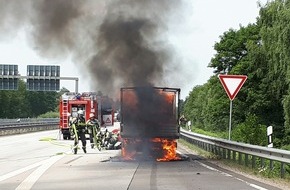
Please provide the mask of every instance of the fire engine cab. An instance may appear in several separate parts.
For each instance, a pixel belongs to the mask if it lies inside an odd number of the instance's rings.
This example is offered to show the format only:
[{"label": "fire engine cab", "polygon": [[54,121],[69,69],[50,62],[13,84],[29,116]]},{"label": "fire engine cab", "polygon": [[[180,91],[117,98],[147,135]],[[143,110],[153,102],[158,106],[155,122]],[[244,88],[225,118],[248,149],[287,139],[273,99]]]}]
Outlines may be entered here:
[{"label": "fire engine cab", "polygon": [[107,96],[101,96],[94,92],[77,93],[71,92],[66,92],[61,96],[59,105],[60,121],[59,127],[63,135],[63,139],[71,139],[71,136],[69,123],[70,117],[77,117],[77,113],[79,110],[83,110],[85,119],[88,120],[90,113],[93,113],[97,119],[98,119],[102,126],[110,126],[114,125],[114,115],[113,104],[112,100]]}]

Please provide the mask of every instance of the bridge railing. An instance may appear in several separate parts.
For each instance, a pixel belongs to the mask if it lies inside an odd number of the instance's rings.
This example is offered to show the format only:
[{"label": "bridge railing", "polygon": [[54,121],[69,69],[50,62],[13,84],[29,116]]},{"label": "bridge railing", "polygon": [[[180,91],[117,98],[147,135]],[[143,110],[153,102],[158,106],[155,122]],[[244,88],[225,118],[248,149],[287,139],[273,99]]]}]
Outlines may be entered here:
[{"label": "bridge railing", "polygon": [[[195,145],[224,159],[234,160],[240,164],[244,164],[246,166],[250,166],[251,163],[252,168],[256,168],[256,164],[258,163],[260,164],[260,168],[264,169],[268,168],[272,171],[276,162],[280,164],[280,177],[284,179],[286,170],[285,167],[290,164],[290,151],[273,148],[264,147],[260,146],[243,143],[212,137],[191,132],[181,129],[180,133],[181,139],[183,139],[190,143]],[[266,161],[268,161],[268,167]],[[259,162],[256,161],[259,160]]]}]

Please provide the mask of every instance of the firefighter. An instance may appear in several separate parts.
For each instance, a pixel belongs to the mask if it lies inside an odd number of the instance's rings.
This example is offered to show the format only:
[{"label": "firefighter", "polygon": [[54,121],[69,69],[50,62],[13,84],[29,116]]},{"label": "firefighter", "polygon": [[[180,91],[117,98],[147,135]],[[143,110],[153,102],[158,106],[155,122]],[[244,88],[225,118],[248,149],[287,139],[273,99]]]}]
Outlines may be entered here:
[{"label": "firefighter", "polygon": [[102,146],[106,148],[107,148],[110,142],[110,140],[112,135],[111,131],[110,133],[106,127],[104,134],[102,136]]},{"label": "firefighter", "polygon": [[106,146],[106,149],[112,150],[113,149],[119,149],[121,145],[121,142],[119,141],[120,137],[119,139],[119,133],[109,132],[108,142]]},{"label": "firefighter", "polygon": [[67,112],[69,113],[67,113],[68,121],[69,126],[73,125],[72,124],[73,118],[71,114],[72,113]]},{"label": "firefighter", "polygon": [[[91,149],[92,147],[93,149],[95,144],[96,146],[99,140],[98,137],[99,131],[100,133],[100,128],[99,121],[96,119],[94,114],[92,113],[90,113],[89,118],[86,123],[88,131],[90,138]],[[96,147],[99,149],[100,151],[100,147]]]},{"label": "firefighter", "polygon": [[69,130],[70,135],[69,133],[69,138],[70,140],[71,136],[75,135],[74,134],[72,126],[73,120],[74,118],[70,115],[72,114],[68,112],[67,115],[68,119],[67,117],[68,122]]},{"label": "firefighter", "polygon": [[179,124],[183,127],[186,125],[187,121],[187,120],[184,115],[182,115],[179,120]]},{"label": "firefighter", "polygon": [[80,139],[82,143],[82,148],[85,154],[86,152],[86,139],[85,135],[86,131],[86,122],[84,117],[84,113],[83,110],[80,110],[76,113],[78,114],[77,117],[73,119],[72,123],[72,127],[75,135],[74,142],[74,154],[77,154],[77,152],[79,140]]}]

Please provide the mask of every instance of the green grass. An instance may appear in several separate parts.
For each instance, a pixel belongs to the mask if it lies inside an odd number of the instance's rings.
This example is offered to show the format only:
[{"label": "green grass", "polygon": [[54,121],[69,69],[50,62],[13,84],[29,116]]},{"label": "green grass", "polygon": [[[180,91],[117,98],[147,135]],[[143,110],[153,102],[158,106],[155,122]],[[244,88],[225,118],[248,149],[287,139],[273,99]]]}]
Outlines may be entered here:
[{"label": "green grass", "polygon": [[219,159],[218,156],[217,156],[214,154],[210,152],[208,152],[188,142],[182,139],[179,139],[178,142],[192,150],[198,155],[208,159]]},{"label": "green grass", "polygon": [[[228,135],[228,134],[224,132],[220,132],[216,131],[215,132],[209,131],[205,131],[205,130],[193,127],[191,127],[191,132],[192,132],[208,136],[219,138],[227,139]],[[186,130],[188,129],[184,128],[182,128]]]}]

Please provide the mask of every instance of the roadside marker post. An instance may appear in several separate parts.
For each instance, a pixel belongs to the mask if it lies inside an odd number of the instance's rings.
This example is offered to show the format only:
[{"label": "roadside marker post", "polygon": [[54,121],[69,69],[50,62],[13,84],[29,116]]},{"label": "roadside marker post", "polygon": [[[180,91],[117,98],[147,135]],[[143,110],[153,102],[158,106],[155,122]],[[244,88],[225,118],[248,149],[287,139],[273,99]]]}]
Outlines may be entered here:
[{"label": "roadside marker post", "polygon": [[218,77],[230,100],[230,110],[229,127],[229,141],[231,138],[231,128],[232,110],[232,102],[245,82],[247,78],[247,76],[243,75],[219,75]]},{"label": "roadside marker post", "polygon": [[268,144],[268,147],[273,148],[273,139],[272,141],[273,127],[272,126],[268,126],[267,129]]}]

